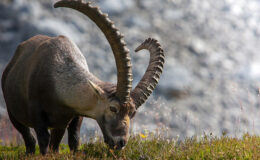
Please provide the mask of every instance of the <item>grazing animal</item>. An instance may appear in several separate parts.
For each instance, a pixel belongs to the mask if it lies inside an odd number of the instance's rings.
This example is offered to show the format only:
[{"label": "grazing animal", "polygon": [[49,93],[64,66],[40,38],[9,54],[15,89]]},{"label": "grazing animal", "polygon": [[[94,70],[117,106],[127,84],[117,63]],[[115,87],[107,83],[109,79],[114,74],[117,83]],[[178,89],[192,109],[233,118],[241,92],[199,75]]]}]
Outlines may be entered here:
[{"label": "grazing animal", "polygon": [[68,143],[71,150],[76,151],[79,145],[79,133],[83,117],[87,117],[95,119],[101,128],[105,141],[112,149],[121,149],[127,144],[130,121],[134,116],[138,107],[144,103],[156,86],[163,70],[164,59],[164,55],[160,45],[156,40],[150,38],[144,41],[135,51],[146,49],[150,51],[150,60],[146,71],[143,77],[132,91],[132,69],[130,56],[122,35],[114,25],[107,15],[102,13],[99,8],[80,1],[62,0],[53,5],[55,8],[60,7],[65,7],[74,9],[89,17],[100,29],[103,32],[111,47],[114,55],[117,68],[117,85],[101,81],[89,71],[86,60],[76,45],[65,36],[51,37],[40,35],[35,36],[21,43],[17,48],[14,56],[3,72],[2,81],[2,87],[7,108],[10,119],[15,128],[22,134],[26,147],[26,153],[34,153],[36,141],[31,133],[29,127],[35,130],[41,154],[46,154],[48,147],[54,151],[58,151],[60,142],[66,129],[68,130]]}]

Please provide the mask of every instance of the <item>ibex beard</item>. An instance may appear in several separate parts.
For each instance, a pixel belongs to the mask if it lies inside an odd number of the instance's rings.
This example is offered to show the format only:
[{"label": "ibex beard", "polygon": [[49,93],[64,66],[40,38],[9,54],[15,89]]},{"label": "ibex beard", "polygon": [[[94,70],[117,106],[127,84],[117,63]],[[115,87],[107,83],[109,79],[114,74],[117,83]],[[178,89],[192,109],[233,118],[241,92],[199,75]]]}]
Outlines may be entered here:
[{"label": "ibex beard", "polygon": [[31,127],[35,130],[41,154],[47,154],[48,147],[52,150],[58,152],[60,143],[66,129],[68,130],[68,143],[71,150],[76,151],[79,145],[79,135],[83,117],[88,117],[96,120],[102,131],[106,143],[113,149],[122,149],[127,143],[129,136],[130,119],[134,117],[136,111],[146,100],[155,88],[157,84],[163,69],[164,59],[164,54],[158,41],[150,38],[144,41],[136,50],[147,49],[150,53],[150,60],[146,71],[143,77],[132,91],[132,68],[130,55],[122,36],[112,21],[108,19],[107,15],[102,13],[99,8],[93,6],[89,3],[84,3],[80,1],[65,0],[61,0],[54,5],[54,7],[65,7],[75,9],[89,17],[100,29],[106,37],[112,49],[116,63],[117,69],[117,84],[101,81],[89,71],[87,63],[83,55],[77,46],[65,36],[51,37],[40,35],[31,38],[21,43],[17,48],[13,57],[3,72],[2,81],[2,87],[9,117],[15,128],[22,134],[25,144],[27,153],[34,153],[36,141],[30,130]]}]

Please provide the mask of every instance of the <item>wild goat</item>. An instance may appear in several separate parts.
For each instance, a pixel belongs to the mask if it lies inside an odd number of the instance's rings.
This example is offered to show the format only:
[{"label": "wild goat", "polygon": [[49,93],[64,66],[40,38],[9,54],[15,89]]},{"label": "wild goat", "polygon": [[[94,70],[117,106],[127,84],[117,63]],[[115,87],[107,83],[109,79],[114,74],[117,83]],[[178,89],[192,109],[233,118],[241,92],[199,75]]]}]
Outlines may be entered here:
[{"label": "wild goat", "polygon": [[153,91],[157,84],[163,69],[164,59],[164,55],[160,45],[156,40],[150,38],[144,41],[135,51],[146,49],[150,51],[150,59],[148,67],[143,77],[136,87],[132,91],[132,69],[130,55],[122,36],[107,15],[102,13],[98,7],[94,7],[89,3],[85,3],[80,1],[62,0],[53,5],[55,8],[60,7],[65,7],[74,9],[88,16],[100,29],[103,32],[111,47],[114,55],[117,69],[117,84],[115,85],[108,82],[103,82],[89,72],[87,62],[77,46],[65,36],[51,37],[40,35],[35,36],[21,43],[16,49],[15,54],[3,73],[2,80],[2,87],[9,117],[15,128],[22,134],[26,147],[26,153],[34,153],[36,141],[30,131],[29,127],[35,130],[41,154],[46,154],[48,146],[54,151],[58,151],[60,142],[66,129],[68,130],[68,139],[69,146],[72,151],[76,151],[79,145],[79,133],[83,117],[87,117],[95,119],[101,128],[105,142],[112,148],[117,149],[121,149],[127,144],[130,121],[134,116],[138,107],[142,105]]}]

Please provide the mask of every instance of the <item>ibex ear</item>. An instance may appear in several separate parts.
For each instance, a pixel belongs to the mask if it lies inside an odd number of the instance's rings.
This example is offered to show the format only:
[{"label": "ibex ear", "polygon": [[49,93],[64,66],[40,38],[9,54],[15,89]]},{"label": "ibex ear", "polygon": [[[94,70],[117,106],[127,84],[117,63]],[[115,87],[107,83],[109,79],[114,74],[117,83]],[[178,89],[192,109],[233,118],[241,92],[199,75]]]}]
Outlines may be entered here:
[{"label": "ibex ear", "polygon": [[93,91],[96,95],[102,99],[104,99],[105,98],[105,94],[104,90],[99,87],[99,86],[95,84],[91,81],[89,79],[88,83],[89,81],[89,84],[91,87]]}]

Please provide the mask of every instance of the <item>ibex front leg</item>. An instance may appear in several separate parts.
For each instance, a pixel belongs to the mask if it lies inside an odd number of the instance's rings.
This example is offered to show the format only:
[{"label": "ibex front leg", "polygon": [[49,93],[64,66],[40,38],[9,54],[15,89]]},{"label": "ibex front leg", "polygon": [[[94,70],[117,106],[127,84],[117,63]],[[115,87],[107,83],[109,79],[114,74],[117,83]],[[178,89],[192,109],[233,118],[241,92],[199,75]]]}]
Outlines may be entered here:
[{"label": "ibex front leg", "polygon": [[49,147],[53,152],[59,152],[59,145],[61,141],[65,131],[65,129],[52,129],[51,132],[51,138],[50,142]]},{"label": "ibex front leg", "polygon": [[79,144],[80,128],[82,123],[83,117],[75,117],[71,122],[69,125],[68,130],[68,141],[70,149],[70,150],[76,152],[79,146]]}]

